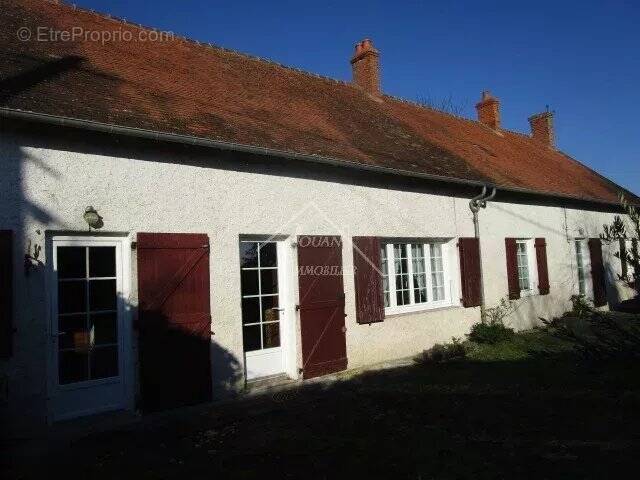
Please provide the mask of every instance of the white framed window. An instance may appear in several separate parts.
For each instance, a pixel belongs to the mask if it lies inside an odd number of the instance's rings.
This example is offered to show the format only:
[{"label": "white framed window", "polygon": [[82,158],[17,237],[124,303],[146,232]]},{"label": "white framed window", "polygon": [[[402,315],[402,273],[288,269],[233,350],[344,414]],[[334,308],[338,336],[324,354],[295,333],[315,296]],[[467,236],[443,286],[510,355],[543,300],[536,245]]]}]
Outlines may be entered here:
[{"label": "white framed window", "polygon": [[381,256],[385,313],[390,314],[414,311],[452,305],[452,287],[450,276],[449,246],[446,241],[426,240],[418,241],[391,241],[381,244]]},{"label": "white framed window", "polygon": [[576,294],[589,298],[593,297],[592,292],[590,269],[590,256],[587,239],[575,239],[574,243],[575,247],[576,261],[576,271],[577,277]]},{"label": "white framed window", "polygon": [[535,293],[537,288],[537,266],[535,262],[535,255],[534,239],[517,239],[516,242],[517,266],[518,270],[518,279],[521,295],[531,295]]}]

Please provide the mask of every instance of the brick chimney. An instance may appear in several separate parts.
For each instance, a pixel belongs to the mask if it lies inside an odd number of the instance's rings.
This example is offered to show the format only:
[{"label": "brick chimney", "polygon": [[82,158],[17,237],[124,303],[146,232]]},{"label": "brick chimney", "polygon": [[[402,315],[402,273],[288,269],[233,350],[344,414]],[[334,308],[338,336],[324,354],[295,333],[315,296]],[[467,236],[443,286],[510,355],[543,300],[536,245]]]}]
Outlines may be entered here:
[{"label": "brick chimney", "polygon": [[554,147],[553,113],[547,109],[547,111],[530,116],[528,119],[531,129],[531,134],[533,139],[553,149]]},{"label": "brick chimney", "polygon": [[498,130],[500,129],[500,121],[499,100],[491,95],[490,91],[483,91],[482,94],[481,101],[476,104],[477,113],[479,121],[493,129]]},{"label": "brick chimney", "polygon": [[375,96],[379,96],[381,92],[380,88],[379,67],[379,52],[374,48],[370,39],[365,39],[355,45],[355,53],[351,61],[353,73],[353,83],[366,92]]}]

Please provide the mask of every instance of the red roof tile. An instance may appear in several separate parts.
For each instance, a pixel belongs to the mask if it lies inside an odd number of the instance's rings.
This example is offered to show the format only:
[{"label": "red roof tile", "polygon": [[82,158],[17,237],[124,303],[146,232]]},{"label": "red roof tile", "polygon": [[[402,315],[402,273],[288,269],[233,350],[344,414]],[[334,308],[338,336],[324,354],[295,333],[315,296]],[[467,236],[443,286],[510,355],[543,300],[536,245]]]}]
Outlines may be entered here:
[{"label": "red roof tile", "polygon": [[[490,183],[500,186],[616,203],[623,189],[564,154],[536,143],[530,137],[503,130],[498,133],[479,123],[389,97],[373,98],[350,84],[324,78],[228,50],[178,38],[162,41],[137,41],[141,32],[147,34],[150,30],[71,6],[42,0],[5,0],[0,15],[0,107],[199,137],[304,154],[312,154],[412,172]],[[81,38],[70,41],[35,41],[39,32],[72,31],[79,26],[83,32],[110,32],[132,41],[117,39],[104,43]],[[17,31],[25,26],[33,33],[30,41],[19,41]]]}]

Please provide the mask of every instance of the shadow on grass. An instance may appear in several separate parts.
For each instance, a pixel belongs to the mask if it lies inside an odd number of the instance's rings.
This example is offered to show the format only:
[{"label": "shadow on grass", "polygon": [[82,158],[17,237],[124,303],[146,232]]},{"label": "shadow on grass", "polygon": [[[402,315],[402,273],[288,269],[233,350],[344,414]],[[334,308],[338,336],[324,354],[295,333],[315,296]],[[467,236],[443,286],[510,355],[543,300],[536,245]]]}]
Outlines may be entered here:
[{"label": "shadow on grass", "polygon": [[285,478],[505,478],[599,478],[636,467],[640,446],[638,408],[640,404],[640,364],[615,356],[599,362],[584,356],[578,347],[579,342],[554,329],[526,333],[532,337],[521,342],[519,360],[465,360],[429,365],[420,364],[357,375],[330,383],[319,383],[222,405],[208,405],[148,419],[136,425],[79,439],[38,466],[27,478],[73,469],[74,474],[98,479],[131,476],[142,478],[263,478],[266,474]]}]

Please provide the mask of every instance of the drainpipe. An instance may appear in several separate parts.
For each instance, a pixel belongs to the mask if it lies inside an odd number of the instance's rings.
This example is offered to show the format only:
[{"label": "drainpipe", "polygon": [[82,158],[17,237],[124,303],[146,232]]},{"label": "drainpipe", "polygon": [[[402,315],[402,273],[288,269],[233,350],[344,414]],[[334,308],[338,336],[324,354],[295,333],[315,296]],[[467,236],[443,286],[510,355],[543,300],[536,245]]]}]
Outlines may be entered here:
[{"label": "drainpipe", "polygon": [[[486,197],[487,187],[483,186],[482,192],[478,195],[470,200],[469,205],[473,218],[474,230],[475,238],[480,239],[480,233],[478,212],[482,208],[486,208],[487,202],[493,199],[497,193],[495,187],[493,187],[491,193]],[[485,319],[486,309],[482,265],[482,259],[480,243],[478,241],[480,258],[480,276],[481,316],[482,322]]]}]

